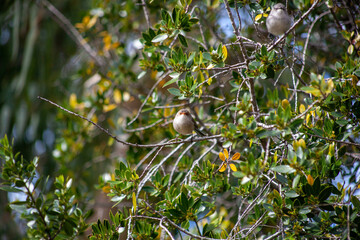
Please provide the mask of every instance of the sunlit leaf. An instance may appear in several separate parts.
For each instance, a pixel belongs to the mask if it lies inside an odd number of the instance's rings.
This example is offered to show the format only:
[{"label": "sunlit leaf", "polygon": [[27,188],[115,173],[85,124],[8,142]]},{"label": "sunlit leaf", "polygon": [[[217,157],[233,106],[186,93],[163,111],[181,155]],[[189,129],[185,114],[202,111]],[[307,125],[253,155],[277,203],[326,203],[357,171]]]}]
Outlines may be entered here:
[{"label": "sunlit leaf", "polygon": [[76,108],[77,104],[77,97],[75,93],[73,93],[70,95],[69,104],[71,107],[72,108]]},{"label": "sunlit leaf", "polygon": [[305,91],[305,92],[313,95],[317,97],[322,95],[321,94],[321,93],[319,89],[309,86],[310,87],[302,87],[301,90]]},{"label": "sunlit leaf", "polygon": [[132,194],[132,200],[134,212],[135,213],[137,209],[137,206],[136,195],[134,191]]},{"label": "sunlit leaf", "polygon": [[157,43],[155,42],[160,42],[166,40],[168,38],[168,34],[164,33],[162,34],[160,34],[156,36],[156,37],[152,39],[152,42]]},{"label": "sunlit leaf", "polygon": [[219,152],[219,158],[223,161],[225,161],[226,160],[225,156],[223,152]]},{"label": "sunlit leaf", "polygon": [[231,170],[235,172],[237,171],[237,169],[235,165],[231,163],[229,165]]},{"label": "sunlit leaf", "polygon": [[228,54],[227,49],[225,45],[222,46],[223,61],[225,61],[227,58]]},{"label": "sunlit leaf", "polygon": [[314,180],[312,176],[309,174],[307,177],[307,182],[312,186],[314,184]]},{"label": "sunlit leaf", "polygon": [[232,160],[236,160],[240,159],[241,154],[237,152],[232,156]]},{"label": "sunlit leaf", "polygon": [[223,148],[224,154],[227,160],[228,158],[229,160],[229,154],[227,150],[227,149],[224,148],[224,150]]},{"label": "sunlit leaf", "polygon": [[121,90],[115,89],[113,95],[115,103],[120,104],[122,100],[122,95],[120,91]]},{"label": "sunlit leaf", "polygon": [[108,104],[110,105],[105,105],[103,106],[103,110],[104,112],[108,112],[113,110],[118,106],[115,104]]},{"label": "sunlit leaf", "polygon": [[257,22],[262,18],[262,14],[258,14],[255,18],[256,23]]},{"label": "sunlit leaf", "polygon": [[228,164],[224,163],[220,166],[219,171],[220,172],[224,172],[226,170],[227,166],[227,165]]},{"label": "sunlit leaf", "polygon": [[305,107],[302,103],[299,107],[299,112],[302,113],[307,109]]}]

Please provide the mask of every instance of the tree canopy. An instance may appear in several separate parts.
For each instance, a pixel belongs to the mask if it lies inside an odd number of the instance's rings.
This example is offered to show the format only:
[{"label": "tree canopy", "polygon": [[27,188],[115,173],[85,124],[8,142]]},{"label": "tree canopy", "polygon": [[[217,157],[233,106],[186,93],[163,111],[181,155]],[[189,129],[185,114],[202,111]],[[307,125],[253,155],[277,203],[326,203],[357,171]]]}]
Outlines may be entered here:
[{"label": "tree canopy", "polygon": [[[65,1],[58,3],[46,1],[4,1],[1,11],[0,57],[2,61],[0,99],[0,191],[1,218],[0,236],[12,239],[306,239],[360,239],[359,161],[360,137],[360,6],[354,1],[311,0],[283,1],[294,20],[291,27],[283,35],[275,37],[267,32],[265,22],[275,1],[234,0],[126,1]],[[177,110],[187,108],[205,136],[195,134],[182,136],[174,130],[172,123]]]}]

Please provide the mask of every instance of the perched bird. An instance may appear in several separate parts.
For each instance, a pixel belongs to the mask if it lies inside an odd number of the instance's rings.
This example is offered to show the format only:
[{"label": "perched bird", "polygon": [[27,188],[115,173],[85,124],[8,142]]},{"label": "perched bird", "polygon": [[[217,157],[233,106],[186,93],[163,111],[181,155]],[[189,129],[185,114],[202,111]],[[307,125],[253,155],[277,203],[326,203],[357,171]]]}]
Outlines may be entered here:
[{"label": "perched bird", "polygon": [[197,125],[195,121],[188,110],[186,109],[182,109],[178,111],[174,119],[173,124],[174,129],[179,133],[183,135],[187,135],[192,134],[193,131],[196,131],[199,135],[204,136],[204,134],[199,130]]},{"label": "perched bird", "polygon": [[288,14],[285,6],[281,3],[276,3],[273,7],[270,12],[269,16],[267,17],[266,24],[268,32],[276,36],[279,36],[283,34],[292,26],[293,18]]}]

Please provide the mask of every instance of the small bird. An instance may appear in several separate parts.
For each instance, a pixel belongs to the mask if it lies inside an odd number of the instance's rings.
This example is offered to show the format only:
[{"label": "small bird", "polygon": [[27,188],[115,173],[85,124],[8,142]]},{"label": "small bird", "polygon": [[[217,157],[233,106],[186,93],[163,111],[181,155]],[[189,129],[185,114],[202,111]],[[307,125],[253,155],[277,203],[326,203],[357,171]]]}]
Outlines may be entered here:
[{"label": "small bird", "polygon": [[178,111],[174,119],[173,124],[174,129],[179,133],[183,135],[187,135],[192,134],[193,131],[196,131],[199,135],[204,136],[205,136],[198,128],[198,127],[195,121],[188,110],[186,109],[182,109]]},{"label": "small bird", "polygon": [[285,6],[281,3],[276,3],[273,7],[266,21],[266,25],[268,32],[276,36],[279,36],[283,34],[292,26],[293,18],[288,14]]}]

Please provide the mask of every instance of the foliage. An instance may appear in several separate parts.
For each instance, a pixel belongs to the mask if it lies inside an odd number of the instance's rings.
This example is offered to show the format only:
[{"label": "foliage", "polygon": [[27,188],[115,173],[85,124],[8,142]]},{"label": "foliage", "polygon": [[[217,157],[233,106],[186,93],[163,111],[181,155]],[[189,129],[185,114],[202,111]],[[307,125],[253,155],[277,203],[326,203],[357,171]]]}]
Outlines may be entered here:
[{"label": "foliage", "polygon": [[5,160],[2,170],[1,178],[5,181],[1,185],[1,190],[16,193],[23,193],[24,197],[24,201],[16,200],[10,203],[11,209],[21,214],[21,218],[26,219],[28,230],[28,237],[32,239],[71,239],[83,233],[87,227],[85,220],[90,213],[84,214],[76,202],[74,193],[71,191],[72,179],[65,179],[63,175],[58,176],[53,184],[53,189],[47,190],[49,184],[48,179],[44,179],[36,174],[36,169],[38,166],[38,158],[28,161],[23,158],[20,154],[13,154],[13,150],[6,136],[0,141],[0,157]]},{"label": "foliage", "polygon": [[[82,83],[58,94],[62,96],[58,102],[42,101],[40,107],[50,103],[58,109],[55,127],[58,134],[52,156],[56,162],[60,175],[41,179],[42,171],[37,158],[29,162],[13,152],[6,136],[0,142],[2,190],[22,193],[26,200],[10,202],[11,209],[20,212],[27,225],[27,238],[60,239],[77,238],[88,228],[90,239],[303,239],[328,238],[341,239],[360,238],[360,201],[358,197],[359,180],[360,82],[359,6],[352,2],[288,1],[288,9],[295,15],[294,30],[283,36],[273,39],[264,33],[263,26],[273,1],[199,1],[183,0],[178,1],[143,1],[139,4],[133,1],[95,1],[77,24],[69,26],[75,34],[75,41],[88,58],[79,64],[76,74],[67,76]],[[170,125],[178,109],[188,107],[206,136],[179,136]],[[103,192],[108,196],[103,201],[112,203],[112,208],[105,209],[107,217],[99,216],[86,222],[92,209],[96,214],[98,209],[94,203]],[[51,12],[48,1],[42,0],[39,6]]]}]

